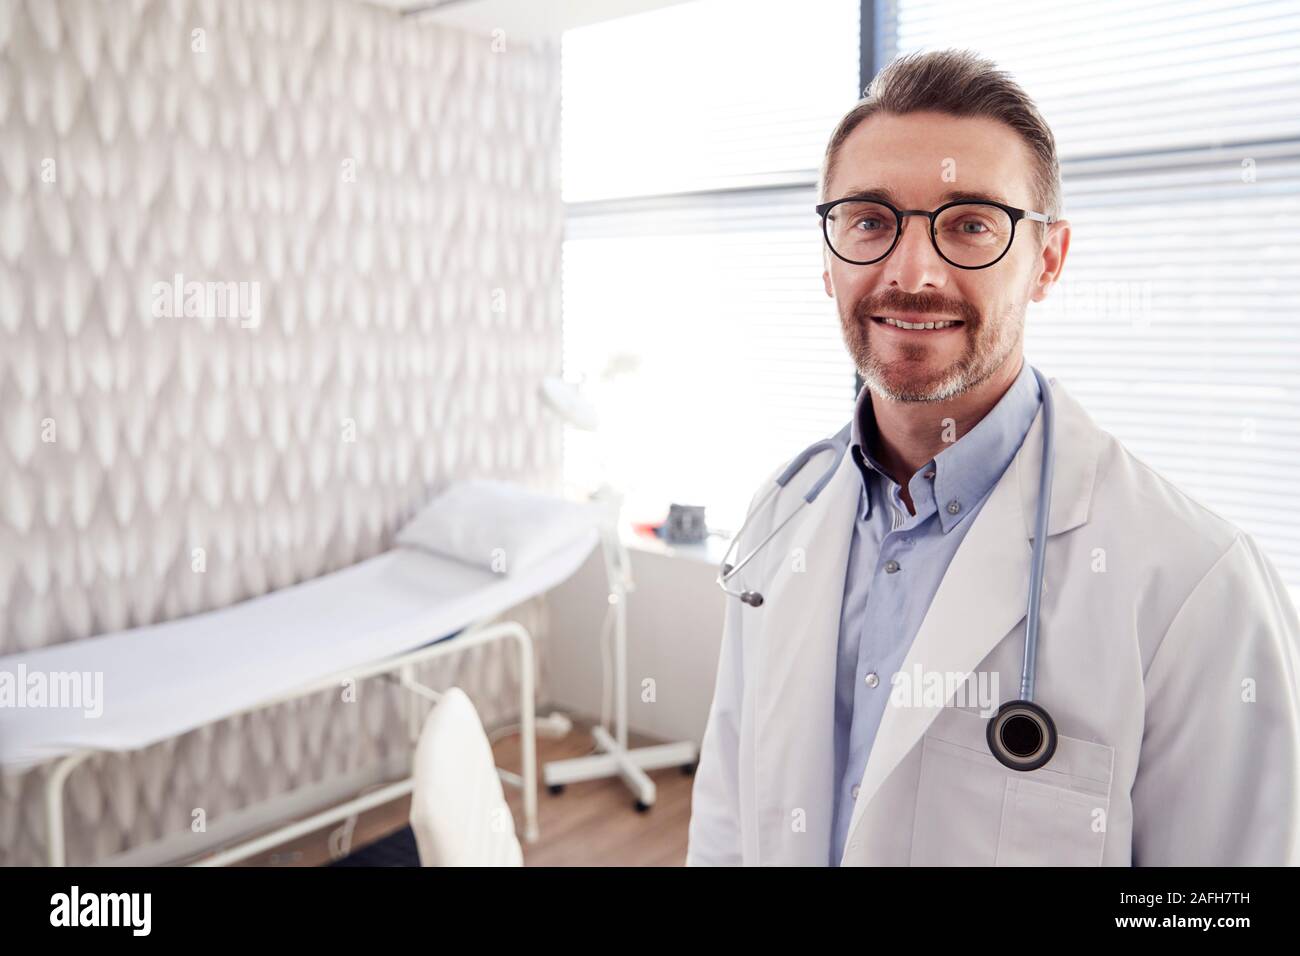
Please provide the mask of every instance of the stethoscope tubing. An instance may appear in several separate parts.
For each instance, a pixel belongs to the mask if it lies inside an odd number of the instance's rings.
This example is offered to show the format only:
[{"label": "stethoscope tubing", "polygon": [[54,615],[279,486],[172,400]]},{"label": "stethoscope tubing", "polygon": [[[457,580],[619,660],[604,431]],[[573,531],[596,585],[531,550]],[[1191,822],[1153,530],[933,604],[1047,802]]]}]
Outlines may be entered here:
[{"label": "stethoscope tubing", "polygon": [[[832,438],[820,440],[800,453],[775,480],[774,484],[752,508],[734,537],[724,556],[717,582],[728,594],[739,597],[741,593],[726,587],[726,582],[748,564],[802,509],[807,504],[813,503],[838,470],[849,443],[850,425],[846,426]],[[752,518],[761,511],[768,500],[792,480],[811,458],[827,450],[837,451],[833,463],[803,497],[799,504],[734,567],[728,564]]]},{"label": "stethoscope tubing", "polygon": [[1041,620],[1041,600],[1050,512],[1050,504],[1054,474],[1055,417],[1053,396],[1048,381],[1038,369],[1031,367],[1039,385],[1043,407],[1043,436],[1038,499],[1036,509],[1026,624],[1025,645],[1022,667],[1020,699],[1032,703],[1035,687],[1036,659]]}]

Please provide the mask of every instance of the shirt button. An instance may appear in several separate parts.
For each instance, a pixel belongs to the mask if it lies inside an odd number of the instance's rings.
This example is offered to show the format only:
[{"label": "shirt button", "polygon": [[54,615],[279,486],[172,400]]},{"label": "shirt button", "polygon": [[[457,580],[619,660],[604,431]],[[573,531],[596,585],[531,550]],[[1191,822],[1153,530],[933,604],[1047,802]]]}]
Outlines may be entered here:
[{"label": "shirt button", "polygon": [[869,672],[865,678],[866,685],[873,688],[879,685],[879,678],[876,672]]},{"label": "shirt button", "polygon": [[897,572],[900,568],[899,562],[891,559],[885,563],[884,568],[885,572],[891,574]]},{"label": "shirt button", "polygon": [[954,515],[960,513],[961,507],[960,502],[954,499],[947,504],[947,512]]},{"label": "shirt button", "polygon": [[851,797],[855,800],[859,797],[860,789],[860,785],[854,784],[851,790]]},{"label": "shirt button", "polygon": [[932,479],[936,476],[934,471],[926,471],[923,476],[927,479]]}]

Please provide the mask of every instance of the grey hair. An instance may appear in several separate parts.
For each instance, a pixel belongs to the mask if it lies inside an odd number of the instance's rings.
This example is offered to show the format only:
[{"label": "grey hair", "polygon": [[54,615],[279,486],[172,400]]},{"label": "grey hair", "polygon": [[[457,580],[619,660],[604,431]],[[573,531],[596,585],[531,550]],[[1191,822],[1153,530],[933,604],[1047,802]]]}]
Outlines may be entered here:
[{"label": "grey hair", "polygon": [[937,112],[960,117],[986,117],[1002,122],[1017,132],[1029,147],[1036,166],[1033,177],[1035,198],[1040,211],[1057,218],[1061,213],[1061,176],[1054,135],[1031,98],[1009,74],[999,69],[993,62],[971,51],[947,50],[909,54],[896,58],[877,74],[862,98],[840,121],[829,140],[822,165],[818,192],[823,202],[841,145],[860,123],[877,113],[900,115],[917,112]]}]

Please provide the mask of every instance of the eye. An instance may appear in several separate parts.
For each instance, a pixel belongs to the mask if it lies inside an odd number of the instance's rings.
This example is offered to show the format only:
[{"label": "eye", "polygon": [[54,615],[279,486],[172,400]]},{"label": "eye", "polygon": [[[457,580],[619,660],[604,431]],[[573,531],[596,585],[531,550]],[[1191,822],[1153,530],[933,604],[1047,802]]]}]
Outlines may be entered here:
[{"label": "eye", "polygon": [[871,217],[870,216],[860,218],[854,222],[854,227],[861,227],[865,226],[866,228],[860,231],[875,231],[884,228],[883,220],[877,217]]},{"label": "eye", "polygon": [[989,231],[989,225],[981,220],[968,217],[960,221],[957,225],[959,230],[964,233],[972,235],[979,235]]}]

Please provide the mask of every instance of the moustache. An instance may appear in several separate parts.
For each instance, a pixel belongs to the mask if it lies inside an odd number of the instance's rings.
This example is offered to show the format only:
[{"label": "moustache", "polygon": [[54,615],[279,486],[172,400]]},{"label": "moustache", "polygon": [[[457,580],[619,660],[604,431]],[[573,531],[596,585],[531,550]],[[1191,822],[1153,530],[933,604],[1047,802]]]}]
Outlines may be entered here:
[{"label": "moustache", "polygon": [[858,320],[868,320],[872,316],[887,313],[920,313],[952,316],[970,325],[979,319],[979,311],[967,302],[946,298],[934,293],[903,293],[896,290],[889,290],[861,299],[854,311]]}]

